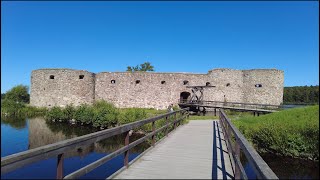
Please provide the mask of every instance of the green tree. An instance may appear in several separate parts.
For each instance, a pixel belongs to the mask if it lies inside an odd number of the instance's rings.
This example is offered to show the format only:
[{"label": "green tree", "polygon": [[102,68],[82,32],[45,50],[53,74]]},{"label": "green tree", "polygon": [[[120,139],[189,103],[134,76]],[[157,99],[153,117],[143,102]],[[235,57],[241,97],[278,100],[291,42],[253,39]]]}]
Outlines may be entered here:
[{"label": "green tree", "polygon": [[5,99],[5,93],[2,93],[1,95],[1,99]]},{"label": "green tree", "polygon": [[135,66],[128,66],[127,69],[128,72],[142,71],[143,72],[150,71],[154,71],[154,66],[152,66],[150,62],[145,62],[145,63]]},{"label": "green tree", "polygon": [[5,95],[5,99],[8,100],[21,103],[29,103],[30,97],[29,93],[28,92],[28,86],[22,85],[18,85],[7,91]]},{"label": "green tree", "polygon": [[296,86],[292,87],[285,87],[284,89],[284,93],[283,97],[284,103],[298,103],[314,104],[314,103],[318,104],[319,102],[319,86]]}]

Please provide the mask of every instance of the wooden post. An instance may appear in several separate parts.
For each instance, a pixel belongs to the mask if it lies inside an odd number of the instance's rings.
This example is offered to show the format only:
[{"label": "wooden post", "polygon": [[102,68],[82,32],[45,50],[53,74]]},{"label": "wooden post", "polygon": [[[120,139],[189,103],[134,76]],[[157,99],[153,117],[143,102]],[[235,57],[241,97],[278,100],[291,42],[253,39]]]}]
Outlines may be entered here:
[{"label": "wooden post", "polygon": [[[128,169],[129,155],[129,150],[128,150],[124,152],[124,167],[125,165]],[[126,133],[125,142],[125,146],[128,146],[129,144],[129,132],[131,131],[127,131]]]},{"label": "wooden post", "polygon": [[259,112],[257,112],[257,116],[259,116]]},{"label": "wooden post", "polygon": [[216,108],[214,108],[214,116],[216,116]]},{"label": "wooden post", "polygon": [[[156,140],[155,137],[156,137],[155,133],[152,137],[152,146],[155,146],[155,142]],[[153,121],[152,124],[152,132],[155,132],[155,121]]]},{"label": "wooden post", "polygon": [[[167,115],[165,119],[166,119],[166,123],[168,126],[169,120],[169,119]],[[168,135],[169,127],[166,127],[166,133],[165,131],[167,137]]]},{"label": "wooden post", "polygon": [[255,116],[255,111],[253,111],[253,116]]},{"label": "wooden post", "polygon": [[[234,145],[235,149],[234,147],[235,151],[236,158],[237,157],[238,157],[240,161],[240,146],[238,140],[238,138],[235,142],[235,147]],[[241,176],[239,167],[236,165],[235,168],[235,179],[240,179],[240,175]]]},{"label": "wooden post", "polygon": [[[227,139],[228,139],[232,140],[230,139],[231,137],[231,127],[230,129],[229,125],[227,125]],[[227,124],[227,123],[226,122],[226,124]]]},{"label": "wooden post", "polygon": [[63,154],[59,154],[57,158],[57,174],[56,179],[63,179],[63,162],[64,154],[62,153]]},{"label": "wooden post", "polygon": [[[177,119],[176,112],[174,115],[174,121],[178,120]],[[174,131],[176,128],[176,122],[174,122]]]}]

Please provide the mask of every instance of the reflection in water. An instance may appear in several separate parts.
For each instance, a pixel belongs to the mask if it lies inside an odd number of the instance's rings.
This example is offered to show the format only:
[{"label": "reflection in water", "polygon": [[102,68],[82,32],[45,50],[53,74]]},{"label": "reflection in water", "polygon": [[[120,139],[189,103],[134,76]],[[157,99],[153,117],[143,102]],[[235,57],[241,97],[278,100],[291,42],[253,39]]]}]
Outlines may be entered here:
[{"label": "reflection in water", "polygon": [[268,154],[261,154],[262,157],[267,163],[270,167],[276,173],[279,178],[284,179],[319,179],[319,163],[314,162],[309,160],[293,159],[295,158],[285,157],[275,157],[274,155]]},{"label": "reflection in water", "polygon": [[[29,149],[32,149],[46,145],[69,139],[80,136],[95,132],[97,131],[97,129],[86,126],[72,125],[64,123],[50,122],[52,121],[46,121],[42,118],[34,118],[29,120]],[[124,134],[119,134],[121,135],[114,136],[100,141],[87,146],[86,147],[68,152],[66,152],[65,157],[79,156],[82,157],[87,154],[92,152],[103,153],[111,153],[124,146],[124,142],[125,136]],[[131,149],[130,152],[135,153],[141,153],[150,146],[145,142]],[[142,137],[142,135],[131,135],[130,138],[130,143]]]},{"label": "reflection in water", "polygon": [[1,116],[1,124],[4,124],[9,125],[14,128],[17,129],[21,129],[25,128],[27,123],[26,122],[26,117],[12,116]]},{"label": "reflection in water", "polygon": [[[316,162],[308,160],[296,159],[288,157],[277,156],[272,154],[260,154],[263,159],[278,177],[280,179],[319,179],[319,164]],[[256,176],[254,171],[243,153],[241,151],[241,161],[248,176],[248,179],[256,179]]]},{"label": "reflection in water", "polygon": [[[20,152],[65,140],[98,131],[96,129],[85,126],[79,126],[60,123],[47,122],[42,118],[33,118],[16,121],[16,118],[11,121],[2,119],[2,123],[1,130],[5,130],[1,134],[1,155],[2,157],[19,152]],[[64,160],[64,174],[66,175],[83,167],[91,163],[124,146],[124,134],[120,134],[89,145],[80,149],[75,149],[65,153]],[[52,179],[56,177],[56,171],[57,157],[50,157],[50,158],[33,163],[8,173],[1,175],[1,179],[17,179],[26,178],[30,179],[41,178],[45,179],[48,178]],[[106,178],[112,174],[123,166],[124,157],[123,154],[112,159],[91,172],[90,172],[79,179]],[[145,142],[129,150],[129,161],[135,158],[142,152],[149,147],[149,143]],[[131,142],[143,136],[141,135],[133,135],[129,137]],[[16,130],[17,127],[22,129]],[[17,122],[21,125],[17,126]]]}]

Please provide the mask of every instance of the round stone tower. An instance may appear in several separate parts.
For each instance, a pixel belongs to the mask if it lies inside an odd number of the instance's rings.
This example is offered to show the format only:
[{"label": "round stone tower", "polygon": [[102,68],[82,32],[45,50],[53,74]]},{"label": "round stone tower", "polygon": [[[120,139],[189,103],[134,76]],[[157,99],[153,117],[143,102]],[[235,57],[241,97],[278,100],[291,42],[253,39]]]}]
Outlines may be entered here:
[{"label": "round stone tower", "polygon": [[39,69],[32,71],[31,77],[31,82],[30,103],[32,106],[43,107],[49,107],[58,106],[63,107],[69,104],[78,105],[86,103],[90,104],[94,101],[95,91],[95,74],[90,72],[81,70],[63,69]]}]

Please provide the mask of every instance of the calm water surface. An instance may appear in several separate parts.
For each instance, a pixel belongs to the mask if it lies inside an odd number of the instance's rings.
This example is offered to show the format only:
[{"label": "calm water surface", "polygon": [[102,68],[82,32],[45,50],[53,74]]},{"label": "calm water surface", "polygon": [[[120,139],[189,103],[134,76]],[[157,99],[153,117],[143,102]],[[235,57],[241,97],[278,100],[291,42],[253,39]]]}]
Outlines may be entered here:
[{"label": "calm water surface", "polygon": [[[46,122],[43,118],[34,118],[30,119],[22,118],[1,118],[1,157],[46,145],[97,131],[95,129],[83,126],[78,126],[59,123]],[[124,146],[124,135],[119,135],[99,142],[91,145],[81,151],[74,150],[65,154],[64,165],[64,176],[83,167]],[[267,154],[261,156],[276,174],[280,179],[319,179],[319,164],[311,161],[298,160],[290,158],[277,157]],[[56,177],[56,168],[57,158],[53,157],[48,159],[31,164],[1,176],[1,179],[15,178],[36,179],[48,178],[52,179]],[[81,177],[81,179],[104,179],[115,172],[123,166],[123,155],[119,155],[91,172]],[[130,150],[129,160],[133,159],[150,146],[146,142]],[[244,158],[244,166],[249,178],[255,178],[255,173]],[[131,136],[130,141],[139,138],[136,136]]]},{"label": "calm water surface", "polygon": [[[83,135],[97,131],[95,129],[83,126],[78,126],[59,123],[48,123],[42,118],[34,118],[30,119],[22,118],[16,118],[12,119],[8,118],[1,118],[1,157],[46,145]],[[75,151],[66,152],[64,157],[64,176],[83,167],[124,146],[124,135],[119,135],[98,142],[91,145],[81,151],[73,150]],[[1,179],[15,178],[38,179],[48,178],[52,179],[56,178],[56,170],[57,158],[53,157],[48,159],[37,162],[18,169],[3,175],[1,175]],[[124,155],[119,155],[91,172],[81,177],[81,179],[95,178],[104,179],[123,167]],[[129,160],[133,159],[150,146],[146,143],[142,143],[131,150],[129,154]],[[136,136],[131,136],[129,141],[133,141],[139,138]]]}]

